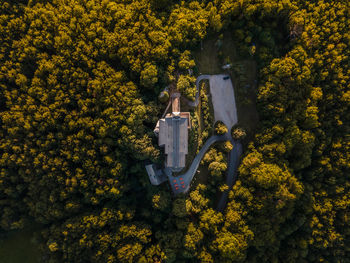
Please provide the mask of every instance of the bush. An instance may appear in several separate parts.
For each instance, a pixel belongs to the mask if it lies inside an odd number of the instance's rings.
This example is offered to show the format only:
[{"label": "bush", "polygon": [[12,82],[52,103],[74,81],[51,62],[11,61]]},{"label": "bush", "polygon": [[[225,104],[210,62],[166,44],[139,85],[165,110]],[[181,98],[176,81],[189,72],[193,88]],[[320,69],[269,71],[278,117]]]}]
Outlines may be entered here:
[{"label": "bush", "polygon": [[158,98],[161,103],[164,103],[168,101],[169,99],[169,93],[167,91],[163,91],[159,94]]},{"label": "bush", "polygon": [[228,130],[226,126],[223,122],[219,121],[217,123],[216,121],[215,127],[215,131],[217,135],[222,135],[228,132]]},{"label": "bush", "polygon": [[178,78],[177,85],[177,89],[188,99],[192,101],[194,101],[197,90],[195,84],[195,78],[188,75],[182,75]]},{"label": "bush", "polygon": [[142,86],[149,88],[153,88],[154,84],[158,81],[158,71],[156,66],[152,64],[147,62],[146,64],[145,62],[144,68],[141,72],[141,77],[140,82]]},{"label": "bush", "polygon": [[229,141],[225,141],[223,144],[223,150],[228,153],[229,152],[233,149],[233,146],[231,142]]},{"label": "bush", "polygon": [[246,136],[246,132],[243,128],[239,127],[235,127],[237,128],[232,129],[232,137],[236,140],[241,140],[245,138]]}]

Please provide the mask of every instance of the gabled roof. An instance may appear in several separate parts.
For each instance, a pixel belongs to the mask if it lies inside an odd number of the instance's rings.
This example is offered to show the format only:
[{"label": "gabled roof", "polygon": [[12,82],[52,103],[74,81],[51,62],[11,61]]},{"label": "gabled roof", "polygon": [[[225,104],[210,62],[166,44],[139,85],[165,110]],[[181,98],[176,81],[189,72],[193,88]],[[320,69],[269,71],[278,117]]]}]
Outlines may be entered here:
[{"label": "gabled roof", "polygon": [[159,125],[159,146],[164,146],[166,157],[166,167],[172,168],[173,171],[179,171],[185,167],[185,158],[188,152],[188,119],[184,117],[179,116],[169,116],[164,119],[161,119]]}]

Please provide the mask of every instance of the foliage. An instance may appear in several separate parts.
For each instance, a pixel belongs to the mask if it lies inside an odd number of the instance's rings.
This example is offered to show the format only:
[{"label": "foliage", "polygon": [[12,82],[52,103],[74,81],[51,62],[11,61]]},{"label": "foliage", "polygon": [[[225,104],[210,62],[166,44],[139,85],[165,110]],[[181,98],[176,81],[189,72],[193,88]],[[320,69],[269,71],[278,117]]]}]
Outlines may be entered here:
[{"label": "foliage", "polygon": [[[25,227],[30,219],[43,223],[41,247],[47,262],[180,262],[343,262],[349,260],[350,218],[349,174],[350,166],[349,122],[350,26],[348,1],[274,1],[266,0],[174,1],[138,0],[126,1],[96,0],[4,1],[0,7],[0,229],[7,230]],[[177,88],[190,100],[196,99],[195,77],[180,74],[196,66],[191,54],[205,37],[216,38],[225,31],[232,34],[237,52],[242,59],[252,56],[258,62],[259,78],[256,100],[259,113],[259,129],[252,142],[248,142],[238,172],[238,179],[229,195],[229,201],[223,213],[215,211],[216,193],[227,188],[224,184],[224,174],[227,168],[226,154],[220,151],[221,145],[213,147],[205,154],[202,164],[208,167],[209,174],[206,184],[193,185],[188,196],[171,197],[167,186],[150,186],[142,161],[148,159],[159,161],[159,152],[152,140],[152,130],[160,108],[155,104],[160,88],[177,79]],[[200,94],[204,131],[210,135],[212,120],[208,98],[202,88]],[[214,129],[220,134],[227,133],[227,127],[218,122]],[[239,75],[240,68],[233,62],[233,71]],[[236,130],[236,138],[244,134],[243,130]],[[224,47],[219,51],[224,58]]]},{"label": "foliage", "polygon": [[163,91],[159,94],[158,98],[160,102],[164,103],[168,101],[169,99],[169,93],[167,91]]},{"label": "foliage", "polygon": [[228,130],[225,124],[221,121],[217,121],[215,124],[215,131],[217,135],[222,135],[228,132]]},{"label": "foliage", "polygon": [[233,145],[232,144],[230,141],[225,141],[223,144],[223,150],[228,153],[233,149]]},{"label": "foliage", "polygon": [[204,130],[203,132],[207,133],[209,136],[212,132],[213,128],[213,114],[210,109],[211,106],[209,101],[208,94],[205,93],[205,89],[206,85],[204,82],[201,86],[200,92],[201,108],[203,118]]},{"label": "foliage", "polygon": [[190,54],[191,54],[189,50],[187,50],[181,54],[180,60],[178,64],[179,68],[180,69],[184,70],[192,68],[195,66],[195,61],[190,59]]},{"label": "foliage", "polygon": [[157,75],[158,75],[157,67],[156,66],[149,63],[144,64],[144,68],[141,72],[141,76],[140,81],[141,85],[146,86],[144,87],[152,88],[154,84],[158,81]]},{"label": "foliage", "polygon": [[243,128],[239,127],[234,127],[232,130],[232,137],[236,140],[241,140],[245,138],[246,134],[245,130]]},{"label": "foliage", "polygon": [[195,96],[197,92],[197,89],[194,83],[195,83],[195,78],[188,75],[180,75],[177,81],[177,88],[184,96],[192,101],[196,100],[195,99]]}]

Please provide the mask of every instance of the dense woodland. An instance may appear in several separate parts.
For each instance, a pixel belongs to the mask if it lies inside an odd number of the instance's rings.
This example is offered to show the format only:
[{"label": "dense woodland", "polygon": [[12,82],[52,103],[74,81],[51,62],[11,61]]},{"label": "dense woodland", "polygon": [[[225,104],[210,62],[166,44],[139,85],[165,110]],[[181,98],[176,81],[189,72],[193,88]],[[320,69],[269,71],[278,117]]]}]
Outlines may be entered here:
[{"label": "dense woodland", "polygon": [[[1,0],[0,8],[0,232],[24,228],[33,222],[43,224],[39,239],[44,262],[210,262],[350,262],[350,110],[350,1],[252,0],[179,1],[175,0],[20,0]],[[187,196],[173,197],[167,184],[155,188],[150,184],[144,166],[144,160],[160,161],[160,153],[151,129],[162,112],[157,98],[161,89],[176,79],[176,72],[185,72],[196,67],[191,53],[200,46],[200,41],[220,35],[224,30],[232,33],[238,54],[256,59],[259,71],[256,103],[259,114],[259,124],[252,140],[247,141],[239,170],[239,178],[230,193],[228,205],[223,213],[215,211],[215,188],[219,188],[225,172],[226,157],[219,146],[210,149],[203,161],[213,178],[211,185],[195,184]],[[183,93],[191,100],[194,94],[193,77],[184,75],[179,81]]]}]

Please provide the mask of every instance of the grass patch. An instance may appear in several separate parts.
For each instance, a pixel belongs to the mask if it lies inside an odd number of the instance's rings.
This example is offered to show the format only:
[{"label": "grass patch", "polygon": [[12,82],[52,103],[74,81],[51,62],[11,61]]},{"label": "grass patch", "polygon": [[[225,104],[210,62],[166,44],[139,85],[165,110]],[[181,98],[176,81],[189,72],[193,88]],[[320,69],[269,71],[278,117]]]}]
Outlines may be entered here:
[{"label": "grass patch", "polygon": [[205,80],[205,85],[203,85],[204,89],[204,92],[208,99],[209,115],[211,116],[211,120],[212,120],[210,124],[211,127],[209,127],[211,132],[210,133],[209,135],[212,135],[214,130],[215,119],[214,114],[214,109],[210,92],[209,80]]},{"label": "grass patch", "polygon": [[199,184],[207,185],[208,184],[209,172],[208,167],[205,165],[199,165],[198,169],[191,184],[191,188],[192,186],[194,190],[197,186]]},{"label": "grass patch", "polygon": [[41,254],[37,244],[34,240],[35,232],[40,230],[40,226],[34,223],[33,226],[26,229],[8,232],[7,236],[3,239],[0,239],[0,263],[20,263],[24,262],[29,263],[34,263],[41,262]]},{"label": "grass patch", "polygon": [[197,107],[196,108],[196,112],[198,120],[198,132],[200,138],[202,133],[202,132],[204,129],[203,119],[203,115],[201,109],[202,105],[202,101],[200,97],[199,100],[199,102]]},{"label": "grass patch", "polygon": [[220,67],[220,64],[218,55],[218,49],[216,45],[217,37],[213,37],[202,41],[201,47],[198,48],[198,49],[193,52],[195,59],[197,70],[199,74],[218,74],[222,71]]},{"label": "grass patch", "polygon": [[[234,64],[235,65],[229,72],[232,77],[236,100],[237,111],[238,117],[238,124],[246,130],[247,134],[245,141],[250,141],[253,139],[257,126],[259,122],[258,113],[256,107],[256,91],[257,87],[256,74],[256,63],[251,60],[245,60],[238,63]],[[239,71],[235,68],[238,64]]]}]

